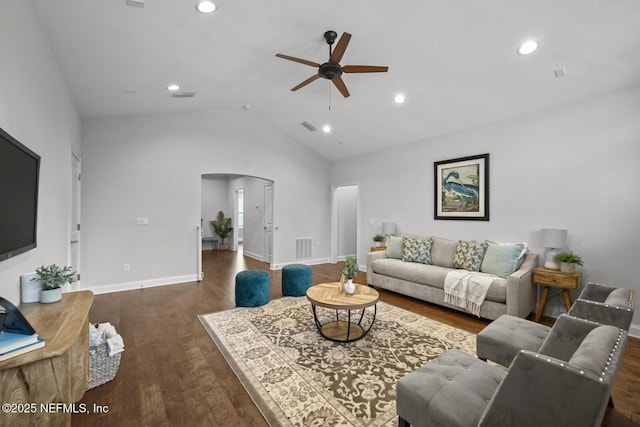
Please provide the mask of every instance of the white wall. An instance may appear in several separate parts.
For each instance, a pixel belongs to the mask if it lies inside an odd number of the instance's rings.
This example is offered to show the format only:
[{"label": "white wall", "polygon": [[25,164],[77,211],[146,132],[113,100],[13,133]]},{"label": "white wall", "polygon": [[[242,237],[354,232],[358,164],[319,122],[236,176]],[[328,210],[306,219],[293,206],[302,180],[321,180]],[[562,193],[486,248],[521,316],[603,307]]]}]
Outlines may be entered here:
[{"label": "white wall", "polygon": [[[332,164],[332,179],[335,184],[357,180],[360,184],[362,230],[359,258],[363,260],[371,237],[383,219],[396,222],[399,231],[459,239],[490,239],[498,241],[526,241],[533,251],[541,253],[540,229],[544,227],[565,228],[569,233],[569,247],[584,258],[583,281],[607,282],[640,291],[640,282],[637,275],[638,245],[640,238],[640,194],[635,190],[640,180],[640,88],[614,94],[577,105],[466,130],[436,138],[370,154]],[[481,153],[490,153],[490,222],[433,220],[433,162]],[[636,311],[634,325],[640,325],[640,317]],[[368,219],[374,219],[376,225],[370,227]]]},{"label": "white wall", "polygon": [[[357,208],[358,188],[355,184],[351,186],[343,186],[336,188],[334,195],[337,208],[337,226],[338,230],[337,237],[338,238],[337,253],[338,259],[343,259],[347,256],[356,256],[357,246]],[[363,259],[362,264],[366,263]]]},{"label": "white wall", "polygon": [[[202,174],[223,173],[268,177],[274,181],[274,219],[279,228],[274,235],[274,265],[285,263],[293,259],[294,237],[312,234],[316,240],[315,253],[324,258],[328,257],[330,189],[328,161],[253,117],[248,111],[217,110],[171,114],[83,120],[83,166],[82,211],[84,244],[82,253],[83,273],[83,286],[100,292],[195,279],[197,267],[196,227],[201,219],[201,178]],[[149,217],[149,226],[136,226],[136,217]],[[126,273],[123,268],[126,262],[132,269]]]},{"label": "white wall", "polygon": [[[1,1],[0,9],[0,126],[23,144],[41,156],[37,248],[0,263],[0,295],[17,305],[20,301],[19,275],[33,271],[40,265],[54,263],[67,266],[68,260],[71,195],[71,152],[80,155],[80,119],[58,67],[29,2],[23,1]],[[0,209],[11,208],[3,205]]]},{"label": "white wall", "polygon": [[[228,203],[228,195],[229,181],[226,176],[220,177],[208,176],[202,178],[201,211],[202,225],[205,236],[220,238],[214,232],[211,222],[217,218],[217,213],[222,210],[227,218],[231,215],[231,210]],[[229,238],[224,241],[228,244]]]}]

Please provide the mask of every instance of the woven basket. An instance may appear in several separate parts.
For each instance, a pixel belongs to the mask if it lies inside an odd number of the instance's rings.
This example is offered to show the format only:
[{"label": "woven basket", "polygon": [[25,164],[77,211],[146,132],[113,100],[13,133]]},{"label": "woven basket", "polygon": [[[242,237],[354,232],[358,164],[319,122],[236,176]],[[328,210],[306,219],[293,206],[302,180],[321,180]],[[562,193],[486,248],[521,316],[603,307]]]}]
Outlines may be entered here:
[{"label": "woven basket", "polygon": [[108,346],[106,342],[96,347],[91,347],[89,357],[90,361],[89,366],[89,382],[87,386],[87,390],[91,389],[110,381],[114,379],[120,364],[121,356],[121,352],[110,357],[108,356]]}]

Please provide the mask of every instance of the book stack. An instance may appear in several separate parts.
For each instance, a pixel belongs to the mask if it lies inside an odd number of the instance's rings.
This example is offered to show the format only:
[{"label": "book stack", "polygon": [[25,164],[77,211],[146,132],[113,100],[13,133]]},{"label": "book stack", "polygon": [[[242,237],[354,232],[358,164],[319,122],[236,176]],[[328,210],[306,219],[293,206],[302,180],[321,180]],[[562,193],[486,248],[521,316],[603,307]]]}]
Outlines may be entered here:
[{"label": "book stack", "polygon": [[31,334],[24,334],[5,331],[0,331],[0,362],[44,347],[45,345],[45,340],[39,337],[37,333]]}]

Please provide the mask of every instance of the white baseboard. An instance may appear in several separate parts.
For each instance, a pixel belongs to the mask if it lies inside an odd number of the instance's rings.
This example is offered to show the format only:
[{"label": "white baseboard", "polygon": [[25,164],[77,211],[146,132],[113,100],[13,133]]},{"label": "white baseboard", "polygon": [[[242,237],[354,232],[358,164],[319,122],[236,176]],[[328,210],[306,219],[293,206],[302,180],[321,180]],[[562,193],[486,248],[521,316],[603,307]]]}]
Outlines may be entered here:
[{"label": "white baseboard", "polygon": [[263,255],[251,252],[252,251],[248,251],[245,249],[243,249],[243,255],[250,257],[259,261],[263,261]]},{"label": "white baseboard", "polygon": [[198,281],[197,273],[192,275],[189,275],[152,279],[137,281],[112,284],[100,286],[94,286],[82,287],[83,290],[89,290],[96,294],[100,294],[140,289],[151,287],[170,285],[189,282],[194,282]]},{"label": "white baseboard", "polygon": [[640,325],[631,324],[630,327],[628,335],[631,336],[638,338],[640,338]]}]

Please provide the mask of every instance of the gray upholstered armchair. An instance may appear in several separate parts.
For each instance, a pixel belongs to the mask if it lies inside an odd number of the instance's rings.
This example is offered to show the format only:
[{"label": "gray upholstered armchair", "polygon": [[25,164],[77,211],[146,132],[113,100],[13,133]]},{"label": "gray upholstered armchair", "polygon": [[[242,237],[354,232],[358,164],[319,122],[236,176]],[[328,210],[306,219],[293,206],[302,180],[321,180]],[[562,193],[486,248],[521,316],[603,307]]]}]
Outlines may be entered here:
[{"label": "gray upholstered armchair", "polygon": [[417,427],[434,426],[516,426],[520,427],[554,425],[583,427],[600,425],[608,403],[614,380],[621,362],[627,339],[627,332],[618,328],[568,316],[562,314],[556,322],[537,353],[526,350],[520,351],[506,371],[457,350],[450,350],[397,382],[397,410],[400,426],[412,425]]},{"label": "gray upholstered armchair", "polygon": [[613,325],[628,331],[634,314],[635,300],[635,295],[633,290],[623,288],[619,288],[608,285],[596,283],[588,283],[572,306],[568,314],[577,317],[604,324]]}]

